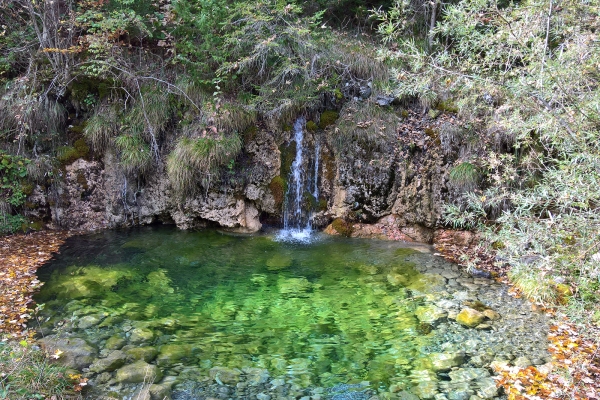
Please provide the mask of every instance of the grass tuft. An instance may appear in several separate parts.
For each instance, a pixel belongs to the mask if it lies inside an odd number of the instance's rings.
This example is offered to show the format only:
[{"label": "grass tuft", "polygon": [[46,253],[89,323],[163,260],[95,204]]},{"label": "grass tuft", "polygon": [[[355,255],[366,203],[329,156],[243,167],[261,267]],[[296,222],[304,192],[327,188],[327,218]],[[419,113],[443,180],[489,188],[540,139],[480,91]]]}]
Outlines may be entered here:
[{"label": "grass tuft", "polygon": [[167,173],[175,191],[182,195],[192,195],[201,185],[206,191],[210,185],[211,178],[219,167],[236,158],[242,147],[242,142],[238,134],[227,135],[216,138],[206,137],[197,138],[183,137],[177,143],[175,148],[168,158],[167,163]]},{"label": "grass tuft", "polygon": [[449,184],[456,190],[461,193],[472,192],[477,188],[480,178],[479,172],[476,166],[468,162],[462,162],[452,168],[449,174]]},{"label": "grass tuft", "polygon": [[100,152],[106,148],[109,144],[111,139],[117,131],[117,115],[116,110],[112,107],[100,107],[92,117],[88,121],[83,131],[83,135],[95,151]]},{"label": "grass tuft", "polygon": [[115,145],[118,151],[121,165],[127,174],[132,174],[145,173],[150,166],[152,159],[150,145],[144,141],[140,135],[135,133],[131,133],[129,134],[123,134],[115,138]]}]

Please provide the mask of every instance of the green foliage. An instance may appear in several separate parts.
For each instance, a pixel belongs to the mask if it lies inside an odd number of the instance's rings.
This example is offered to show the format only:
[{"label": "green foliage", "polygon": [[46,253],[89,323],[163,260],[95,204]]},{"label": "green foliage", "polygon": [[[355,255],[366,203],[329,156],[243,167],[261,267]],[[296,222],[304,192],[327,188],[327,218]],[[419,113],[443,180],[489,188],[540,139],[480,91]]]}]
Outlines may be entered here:
[{"label": "green foliage", "polygon": [[227,136],[194,138],[190,137],[182,137],[177,143],[175,148],[168,158],[167,163],[167,172],[170,180],[176,192],[183,195],[196,193],[199,183],[205,190],[209,188],[212,176],[216,174],[218,168],[235,158],[241,150],[243,144],[238,134],[232,134]]},{"label": "green foliage", "polygon": [[73,144],[73,146],[62,146],[57,148],[57,159],[62,165],[66,165],[70,164],[76,160],[80,158],[84,158],[88,156],[90,150],[89,147],[83,139],[77,139]]},{"label": "green foliage", "polygon": [[25,340],[19,343],[11,342],[0,342],[0,399],[41,399],[52,398],[65,399],[77,397],[73,390],[73,383],[67,376],[66,368],[51,362],[49,356],[39,349],[32,348]]},{"label": "green foliage", "polygon": [[19,214],[13,215],[4,213],[0,213],[0,235],[10,234],[21,230],[26,221],[26,220],[23,216]]},{"label": "green foliage", "polygon": [[[600,23],[597,18],[597,2],[565,2],[551,10],[547,1],[535,0],[507,3],[500,7],[487,1],[443,2],[444,11],[429,36],[433,45],[426,51],[416,40],[404,39],[405,4],[397,3],[391,10],[379,12],[381,32],[386,41],[395,45],[380,50],[380,57],[394,64],[392,92],[398,96],[418,96],[425,107],[440,104],[439,99],[453,99],[452,111],[471,124],[470,134],[476,146],[462,147],[466,136],[442,126],[440,140],[445,153],[478,149],[485,170],[487,190],[481,196],[467,195],[446,207],[444,220],[456,227],[478,227],[484,230],[489,244],[502,243],[495,251],[512,266],[511,276],[527,295],[541,302],[552,303],[561,297],[555,294],[556,282],[564,281],[575,288],[582,288],[569,301],[569,311],[582,317],[594,308],[600,298],[597,267],[592,259],[598,252],[596,239],[600,231],[598,215],[600,172],[600,149],[598,137],[600,94],[597,89],[599,81],[596,67],[600,61],[600,52],[588,52],[595,44]],[[455,181],[472,183],[473,169],[465,167],[454,173]],[[496,224],[485,229],[491,218]]]},{"label": "green foliage", "polygon": [[318,127],[318,126],[314,121],[310,120],[308,122],[307,120],[306,127],[307,131],[311,132],[313,133],[317,131]]},{"label": "green foliage", "polygon": [[24,201],[26,196],[22,190],[24,181],[27,175],[27,165],[31,162],[28,159],[18,156],[11,155],[0,151],[0,195],[1,201],[15,207],[20,206]]}]

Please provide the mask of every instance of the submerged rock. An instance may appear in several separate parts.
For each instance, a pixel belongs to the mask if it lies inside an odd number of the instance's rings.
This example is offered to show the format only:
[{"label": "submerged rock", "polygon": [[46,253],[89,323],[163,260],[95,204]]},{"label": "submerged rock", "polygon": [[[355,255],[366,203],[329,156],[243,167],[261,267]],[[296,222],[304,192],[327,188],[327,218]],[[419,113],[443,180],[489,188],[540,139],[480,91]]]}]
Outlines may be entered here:
[{"label": "submerged rock", "polygon": [[51,353],[58,351],[63,352],[58,359],[58,362],[68,368],[80,370],[89,366],[94,360],[97,353],[96,349],[88,344],[85,340],[78,338],[60,338],[54,335],[39,339],[38,342],[45,351]]},{"label": "submerged rock", "polygon": [[125,366],[117,370],[116,375],[116,381],[120,383],[129,383],[158,382],[162,377],[162,371],[155,365],[147,363],[143,361],[138,361],[136,362]]},{"label": "submerged rock", "polygon": [[209,372],[211,379],[215,380],[218,384],[237,384],[240,380],[241,372],[238,370],[221,367],[212,367]]},{"label": "submerged rock", "polygon": [[127,356],[125,353],[119,350],[115,350],[109,354],[106,358],[96,360],[90,367],[90,371],[98,373],[105,372],[105,371],[110,372],[115,370],[123,366],[126,360]]},{"label": "submerged rock", "polygon": [[104,346],[105,349],[112,350],[118,350],[122,348],[127,344],[126,340],[120,337],[116,336],[113,336],[108,339],[107,340]]},{"label": "submerged rock", "polygon": [[124,349],[125,353],[127,354],[128,358],[135,361],[140,360],[144,360],[142,361],[148,362],[152,361],[157,356],[158,352],[156,348],[151,346],[146,346],[142,347],[136,347]]},{"label": "submerged rock", "polygon": [[138,344],[151,342],[154,338],[154,333],[152,330],[145,328],[134,328],[131,332],[129,339],[130,342],[134,344]]},{"label": "submerged rock", "polygon": [[442,319],[447,317],[448,313],[442,309],[433,305],[429,305],[427,306],[421,306],[416,309],[415,314],[420,322],[432,324]]},{"label": "submerged rock", "polygon": [[166,344],[162,346],[161,345],[159,353],[157,357],[157,364],[161,366],[168,365],[172,365],[176,363],[180,362],[184,360],[190,360],[192,357],[192,346],[185,344]]},{"label": "submerged rock", "polygon": [[433,371],[438,372],[448,371],[453,367],[459,366],[464,363],[465,359],[465,352],[454,352],[452,353],[434,353],[430,354],[429,358]]},{"label": "submerged rock", "polygon": [[463,325],[471,328],[476,326],[483,322],[486,318],[484,314],[470,307],[466,307],[457,315],[456,320],[457,322]]}]

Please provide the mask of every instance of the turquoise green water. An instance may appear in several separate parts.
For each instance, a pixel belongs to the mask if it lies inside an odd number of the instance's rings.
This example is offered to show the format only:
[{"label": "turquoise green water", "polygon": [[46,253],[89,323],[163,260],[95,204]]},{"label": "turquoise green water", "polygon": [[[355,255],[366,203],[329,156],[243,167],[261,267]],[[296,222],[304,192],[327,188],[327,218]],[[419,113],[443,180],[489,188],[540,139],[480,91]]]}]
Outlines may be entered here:
[{"label": "turquoise green water", "polygon": [[213,231],[185,232],[164,228],[150,228],[124,232],[109,232],[97,235],[72,238],[58,259],[39,271],[40,279],[46,283],[37,297],[38,303],[45,303],[45,329],[65,329],[65,320],[69,329],[102,349],[109,337],[125,339],[132,346],[152,346],[160,353],[154,360],[167,374],[196,376],[215,366],[234,368],[257,367],[268,369],[272,376],[285,375],[303,386],[367,381],[384,386],[407,379],[417,360],[424,357],[423,348],[432,340],[431,335],[425,335],[414,315],[420,297],[433,283],[414,269],[415,251],[387,242],[325,237],[309,245],[280,243],[267,236],[230,236]]}]

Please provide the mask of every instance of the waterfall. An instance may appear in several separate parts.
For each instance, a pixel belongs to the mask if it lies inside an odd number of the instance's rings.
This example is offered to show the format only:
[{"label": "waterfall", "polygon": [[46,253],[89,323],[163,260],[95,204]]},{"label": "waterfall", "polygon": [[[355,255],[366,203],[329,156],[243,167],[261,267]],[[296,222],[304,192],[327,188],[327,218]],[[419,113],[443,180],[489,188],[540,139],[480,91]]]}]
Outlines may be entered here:
[{"label": "waterfall", "polygon": [[318,201],[319,197],[318,180],[319,162],[320,150],[320,146],[319,142],[315,142],[315,165],[314,169],[313,190],[313,196],[316,201]]},{"label": "waterfall", "polygon": [[[312,229],[310,220],[312,212],[310,197],[318,198],[318,192],[319,145],[315,143],[314,156],[314,162],[310,153],[310,149],[306,146],[304,134],[304,128],[306,122],[304,118],[299,118],[294,124],[293,140],[296,144],[295,155],[288,178],[288,186],[283,206],[283,230],[279,233],[278,238],[282,240],[305,241],[309,241]],[[308,168],[312,165],[315,168]]]}]

